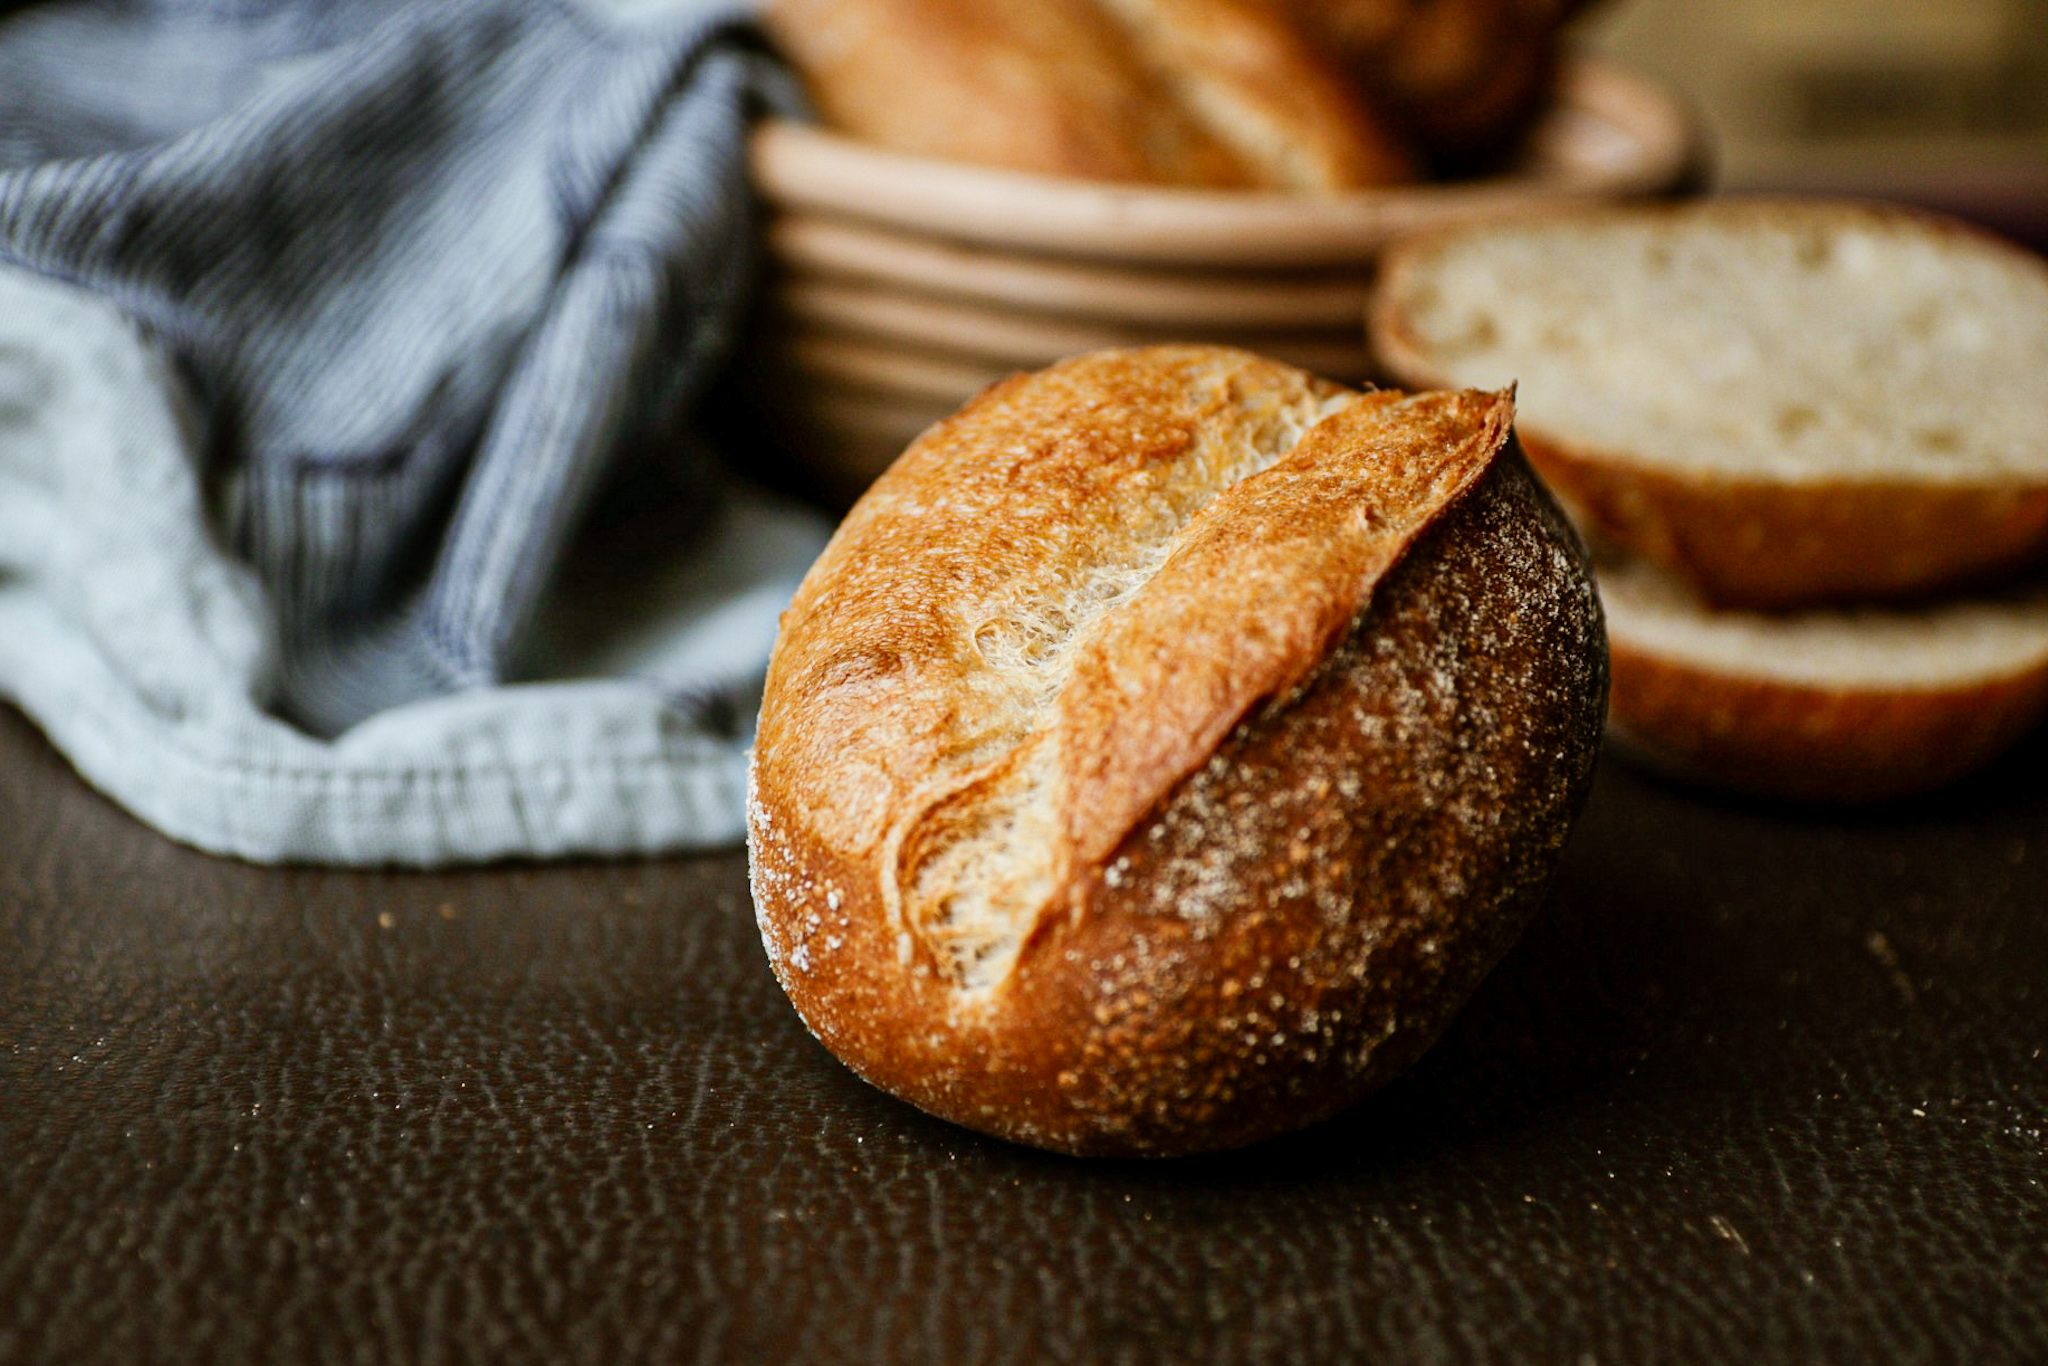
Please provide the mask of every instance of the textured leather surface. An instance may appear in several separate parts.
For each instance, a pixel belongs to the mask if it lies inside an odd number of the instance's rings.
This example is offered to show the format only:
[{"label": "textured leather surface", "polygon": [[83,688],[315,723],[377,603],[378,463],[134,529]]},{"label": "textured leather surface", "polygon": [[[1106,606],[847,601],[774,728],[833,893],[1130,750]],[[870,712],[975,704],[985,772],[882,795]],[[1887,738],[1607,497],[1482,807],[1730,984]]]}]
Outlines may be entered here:
[{"label": "textured leather surface", "polygon": [[2048,806],[2041,743],[1942,800],[1845,819],[1717,803],[1605,767],[1548,912],[1438,1049],[1393,1090],[1321,1128],[1236,1155],[1154,1164],[1065,1161],[981,1139],[910,1111],[851,1078],[810,1040],[777,993],[754,936],[740,857],[429,875],[262,870],[202,857],[158,840],[82,787],[15,713],[0,711],[0,1362],[205,1361],[1262,1362],[1386,1359],[1594,1361],[2048,1361]]}]

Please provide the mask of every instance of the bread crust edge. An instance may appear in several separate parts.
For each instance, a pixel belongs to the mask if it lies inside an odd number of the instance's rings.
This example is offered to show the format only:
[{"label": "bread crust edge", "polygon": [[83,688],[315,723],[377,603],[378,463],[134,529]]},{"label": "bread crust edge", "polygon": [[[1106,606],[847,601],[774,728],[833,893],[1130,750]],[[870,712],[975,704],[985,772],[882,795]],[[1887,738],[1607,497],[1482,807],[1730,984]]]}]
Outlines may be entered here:
[{"label": "bread crust edge", "polygon": [[1869,804],[1936,790],[1983,767],[2011,747],[2048,715],[2048,660],[2003,677],[1964,681],[1938,688],[1831,687],[1746,676],[1662,655],[1617,635],[1610,640],[1612,679],[1609,730],[1618,755],[1690,784],[1752,796],[1802,803]]}]

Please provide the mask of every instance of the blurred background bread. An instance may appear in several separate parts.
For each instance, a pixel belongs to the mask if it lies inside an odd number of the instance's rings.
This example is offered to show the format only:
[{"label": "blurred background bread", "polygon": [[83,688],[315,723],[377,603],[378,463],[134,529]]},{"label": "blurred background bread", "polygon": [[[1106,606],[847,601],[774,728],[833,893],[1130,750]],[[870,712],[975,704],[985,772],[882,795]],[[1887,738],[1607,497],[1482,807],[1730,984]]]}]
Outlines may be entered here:
[{"label": "blurred background bread", "polygon": [[768,0],[764,18],[778,46],[801,72],[820,114],[830,126],[880,146],[946,159],[1061,176],[1212,187],[1268,187],[1323,194],[1473,168],[1498,158],[1529,126],[1548,96],[1566,5],[1548,0],[1036,0]]},{"label": "blurred background bread", "polygon": [[825,122],[864,140],[907,152],[1000,167],[1100,179],[1228,187],[1259,183],[1249,168],[1140,61],[1121,25],[1091,0],[1050,0],[1022,5],[996,0],[773,0],[763,17],[780,50],[793,61]]}]

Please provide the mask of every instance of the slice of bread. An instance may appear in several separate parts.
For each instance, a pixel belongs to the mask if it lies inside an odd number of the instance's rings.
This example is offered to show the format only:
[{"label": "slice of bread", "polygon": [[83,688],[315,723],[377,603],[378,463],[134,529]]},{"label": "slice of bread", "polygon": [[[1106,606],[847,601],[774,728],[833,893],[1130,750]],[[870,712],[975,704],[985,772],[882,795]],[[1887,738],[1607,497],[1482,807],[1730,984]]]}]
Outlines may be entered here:
[{"label": "slice of bread", "polygon": [[1709,608],[1669,576],[1641,563],[1602,561],[1598,579],[1609,632],[1612,680],[1608,734],[1618,752],[1691,780],[1740,792],[1804,801],[1865,802],[1934,789],[1988,762],[2033,728],[2048,711],[2048,592],[2039,587],[1906,609],[1855,608],[1774,615]]},{"label": "slice of bread", "polygon": [[1369,317],[1379,363],[1411,386],[1520,386],[1520,431],[1531,459],[1590,532],[1676,570],[1716,604],[1780,608],[1892,597],[1985,581],[2042,559],[2048,539],[2048,262],[1962,225],[1916,212],[1842,202],[1761,199],[1548,214],[1447,231],[1397,247],[1385,264]]}]

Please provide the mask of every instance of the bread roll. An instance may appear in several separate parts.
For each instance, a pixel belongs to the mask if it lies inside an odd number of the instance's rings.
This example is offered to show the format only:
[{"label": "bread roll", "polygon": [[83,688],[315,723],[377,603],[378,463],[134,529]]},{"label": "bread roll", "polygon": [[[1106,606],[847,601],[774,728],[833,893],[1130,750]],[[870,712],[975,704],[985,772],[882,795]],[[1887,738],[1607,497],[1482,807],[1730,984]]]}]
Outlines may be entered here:
[{"label": "bread roll", "polygon": [[1370,314],[1371,345],[1390,372],[1416,385],[1519,385],[1527,454],[1564,502],[1596,535],[1675,572],[1714,605],[1781,609],[1899,597],[1984,582],[2039,562],[2048,550],[2048,389],[2039,372],[2048,350],[2048,263],[2015,247],[1933,215],[1842,202],[1763,199],[1557,213],[1447,231],[1397,246],[1384,263]]},{"label": "bread roll", "polygon": [[770,963],[801,1015],[824,1044],[869,1081],[933,1113],[992,1134],[1076,1154],[1171,1154],[1241,1145],[1332,1113],[1379,1085],[1426,1047],[1531,915],[1585,792],[1605,706],[1605,655],[1598,606],[1577,544],[1512,447],[1509,394],[1356,394],[1243,351],[1164,347],[1088,355],[994,386],[915,442],[852,511],[796,595],[773,653],[753,765],[749,828],[753,891]]}]

